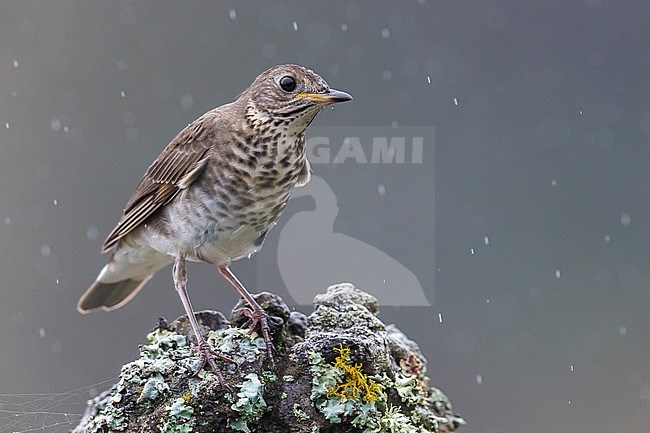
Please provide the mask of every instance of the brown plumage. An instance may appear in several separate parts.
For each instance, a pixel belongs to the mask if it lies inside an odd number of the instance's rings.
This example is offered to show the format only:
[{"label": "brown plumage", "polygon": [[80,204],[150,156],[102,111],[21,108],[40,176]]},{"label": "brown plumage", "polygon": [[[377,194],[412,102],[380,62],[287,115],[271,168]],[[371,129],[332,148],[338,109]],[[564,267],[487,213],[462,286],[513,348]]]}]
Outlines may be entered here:
[{"label": "brown plumage", "polygon": [[98,309],[111,310],[124,305],[146,284],[156,271],[174,262],[174,282],[193,327],[201,356],[201,368],[206,361],[218,373],[212,355],[216,355],[201,335],[186,289],[185,260],[205,262],[215,265],[220,273],[235,287],[251,306],[250,316],[254,327],[259,325],[271,356],[271,343],[266,315],[228,267],[231,262],[251,255],[259,250],[268,231],[275,223],[284,209],[294,187],[308,183],[311,169],[305,155],[305,130],[321,109],[330,104],[351,100],[349,94],[331,89],[323,79],[312,71],[296,65],[280,65],[265,71],[233,102],[213,109],[190,124],[173,139],[149,168],[124,209],[124,215],[104,242],[102,252],[112,251],[111,258],[94,283],[79,300],[78,309],[84,313]]}]

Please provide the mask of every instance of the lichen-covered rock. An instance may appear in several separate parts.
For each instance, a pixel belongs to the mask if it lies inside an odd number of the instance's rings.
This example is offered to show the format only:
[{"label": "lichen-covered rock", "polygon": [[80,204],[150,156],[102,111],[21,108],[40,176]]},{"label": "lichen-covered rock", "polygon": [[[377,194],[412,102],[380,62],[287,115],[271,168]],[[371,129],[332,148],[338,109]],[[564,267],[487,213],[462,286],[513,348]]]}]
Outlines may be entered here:
[{"label": "lichen-covered rock", "polygon": [[214,373],[203,370],[196,376],[190,375],[198,365],[198,357],[191,347],[191,333],[186,316],[168,324],[163,320],[147,337],[149,344],[141,346],[140,358],[122,367],[119,381],[111,389],[90,401],[86,414],[73,433],[136,432],[178,433],[193,432],[321,433],[424,433],[451,432],[464,423],[463,419],[453,413],[450,402],[442,392],[428,385],[426,362],[417,345],[392,325],[385,326],[378,318],[379,311],[377,299],[347,283],[333,286],[314,299],[315,310],[307,319],[302,313],[291,312],[278,296],[267,293],[257,294],[256,299],[267,312],[275,345],[275,364],[266,361],[263,338],[238,327],[246,322],[242,302],[233,309],[231,324],[218,312],[201,312],[196,315],[211,344],[216,350],[234,360],[236,365],[216,361],[222,366],[223,385]]}]

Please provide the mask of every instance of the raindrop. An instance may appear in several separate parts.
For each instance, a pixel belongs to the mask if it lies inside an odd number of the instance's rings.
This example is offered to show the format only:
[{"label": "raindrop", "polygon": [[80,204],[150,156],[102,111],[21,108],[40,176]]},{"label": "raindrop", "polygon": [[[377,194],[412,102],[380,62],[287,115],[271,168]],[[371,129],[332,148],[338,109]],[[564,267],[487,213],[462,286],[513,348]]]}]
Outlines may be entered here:
[{"label": "raindrop", "polygon": [[554,186],[556,186],[557,185],[557,181],[554,179],[551,180],[551,185]]},{"label": "raindrop", "polygon": [[7,216],[9,217],[5,217],[4,221],[5,225],[11,225],[12,221],[11,217]]},{"label": "raindrop", "polygon": [[46,332],[44,328],[39,328],[38,333],[39,331],[39,335],[41,338],[45,338],[46,336]]},{"label": "raindrop", "polygon": [[63,127],[63,131],[65,132],[69,132],[69,125],[68,127],[67,125]]},{"label": "raindrop", "polygon": [[476,376],[476,380],[477,384],[482,384],[483,382],[483,378],[481,374],[479,374]]},{"label": "raindrop", "polygon": [[470,251],[471,255],[475,255],[475,251],[474,248],[470,248]]},{"label": "raindrop", "polygon": [[53,200],[53,205],[56,206],[58,206],[58,200],[56,199]]},{"label": "raindrop", "polygon": [[117,65],[118,71],[123,72],[127,70],[128,66],[127,62],[125,60],[121,60],[117,62]]},{"label": "raindrop", "polygon": [[428,84],[431,84],[431,77],[429,76],[427,76],[427,80]]},{"label": "raindrop", "polygon": [[378,192],[380,196],[385,196],[386,192],[386,189],[384,185],[383,184],[379,184],[378,187]]},{"label": "raindrop", "polygon": [[574,365],[572,363],[570,366],[570,369],[573,373],[574,369]]},{"label": "raindrop", "polygon": [[442,323],[443,323],[443,320],[442,313],[438,313],[439,322]]},{"label": "raindrop", "polygon": [[490,299],[488,297],[486,300],[487,305],[488,304],[490,303]]},{"label": "raindrop", "polygon": [[92,241],[96,241],[98,239],[99,235],[99,234],[98,230],[96,226],[89,226],[86,233],[88,240]]},{"label": "raindrop", "polygon": [[611,238],[610,235],[606,234],[604,238],[607,243],[611,242]]},{"label": "raindrop", "polygon": [[9,129],[10,125],[9,126],[9,122],[6,122],[5,124],[5,128],[8,129]]},{"label": "raindrop", "polygon": [[381,33],[383,38],[386,39],[388,39],[390,37],[390,33],[389,29],[385,28],[383,28]]},{"label": "raindrop", "polygon": [[622,324],[619,328],[619,332],[621,336],[626,336],[627,334],[627,327],[623,325]]},{"label": "raindrop", "polygon": [[293,21],[293,27],[294,31],[297,31],[298,29],[298,23],[295,21]]},{"label": "raindrop", "polygon": [[583,115],[583,110],[580,110],[579,113],[581,115]]},{"label": "raindrop", "polygon": [[347,24],[343,24],[341,25],[341,29],[343,32],[347,32],[348,29],[348,25]]},{"label": "raindrop", "polygon": [[385,285],[386,281],[386,278],[383,278],[383,282]]},{"label": "raindrop", "polygon": [[120,93],[121,97],[124,98],[125,98],[125,91],[122,90]]},{"label": "raindrop", "polygon": [[623,213],[620,218],[621,224],[625,227],[629,227],[631,223],[631,218],[629,214],[625,213]]},{"label": "raindrop", "polygon": [[456,106],[458,106],[459,105],[458,100],[457,98],[453,98],[454,104]]},{"label": "raindrop", "polygon": [[14,58],[13,63],[14,68],[18,68],[19,67],[19,63],[17,59],[16,61]]},{"label": "raindrop", "polygon": [[229,14],[229,16],[231,20],[235,20],[237,18],[237,14],[235,9],[230,9]]},{"label": "raindrop", "polygon": [[489,245],[490,241],[488,236],[485,236],[484,239],[484,245],[487,245],[485,246]]},{"label": "raindrop", "polygon": [[55,281],[58,286],[60,283],[59,277],[58,279],[57,277]]},{"label": "raindrop", "polygon": [[41,253],[43,257],[49,257],[51,254],[51,250],[49,246],[50,245],[44,244],[41,247]]},{"label": "raindrop", "polygon": [[555,270],[555,275],[556,279],[560,279],[561,277],[561,273],[559,269],[557,270]]},{"label": "raindrop", "polygon": [[62,125],[60,119],[56,118],[52,118],[50,122],[51,128],[53,132],[60,132],[62,128]]}]

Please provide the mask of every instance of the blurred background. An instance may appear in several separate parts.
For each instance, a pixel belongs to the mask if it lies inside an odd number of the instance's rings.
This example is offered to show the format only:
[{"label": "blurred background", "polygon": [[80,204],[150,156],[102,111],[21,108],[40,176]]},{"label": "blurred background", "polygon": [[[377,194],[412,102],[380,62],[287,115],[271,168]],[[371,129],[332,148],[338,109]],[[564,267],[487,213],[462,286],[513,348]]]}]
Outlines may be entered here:
[{"label": "blurred background", "polygon": [[[395,324],[419,344],[428,360],[432,384],[442,389],[469,423],[464,432],[642,432],[650,428],[650,264],[648,258],[650,210],[650,88],[649,1],[428,1],[401,2],[139,2],[27,1],[2,3],[0,17],[0,431],[64,431],[80,417],[86,399],[109,386],[123,364],[131,360],[160,315],[172,320],[183,312],[168,270],[162,271],[130,304],[112,313],[78,314],[74,305],[105,263],[99,248],[147,167],[177,132],[205,111],[234,99],[262,70],[279,63],[298,63],[316,70],[335,88],[352,93],[356,100],[321,113],[314,124],[320,131],[391,130],[407,137],[418,126],[428,130],[422,164],[359,164],[357,160],[313,166],[336,198],[338,212],[329,230],[382,251],[416,276],[430,306],[384,305],[380,318]],[[283,286],[283,279],[302,275],[278,257],[277,249],[305,249],[303,241],[282,238],[283,224],[316,205],[302,196],[291,204],[260,255],[232,266],[252,291],[273,290],[302,312],[312,311]],[[217,308],[227,313],[238,297],[209,265],[192,265],[188,290],[197,309]],[[347,279],[330,271],[331,284]]]}]

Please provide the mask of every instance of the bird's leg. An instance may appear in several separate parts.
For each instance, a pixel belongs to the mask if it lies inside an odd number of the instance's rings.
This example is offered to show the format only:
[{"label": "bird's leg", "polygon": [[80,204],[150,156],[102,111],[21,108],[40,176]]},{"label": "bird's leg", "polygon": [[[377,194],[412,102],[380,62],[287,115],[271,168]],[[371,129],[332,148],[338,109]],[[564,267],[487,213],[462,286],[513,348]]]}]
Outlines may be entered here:
[{"label": "bird's leg", "polygon": [[196,349],[199,353],[199,365],[192,375],[196,375],[207,363],[216,375],[221,384],[225,383],[222,375],[214,359],[215,356],[229,363],[235,363],[235,361],[215,351],[212,348],[202,335],[186,289],[187,283],[187,275],[184,255],[180,255],[176,257],[173,268],[173,276],[175,287],[180,297],[193,330],[197,341]]},{"label": "bird's leg", "polygon": [[273,364],[273,344],[270,335],[270,331],[267,318],[267,314],[260,306],[227,265],[219,265],[217,268],[220,274],[229,281],[231,285],[235,288],[251,307],[251,310],[246,310],[244,314],[251,320],[251,332],[259,326],[261,330],[266,346],[268,358],[271,364]]}]

